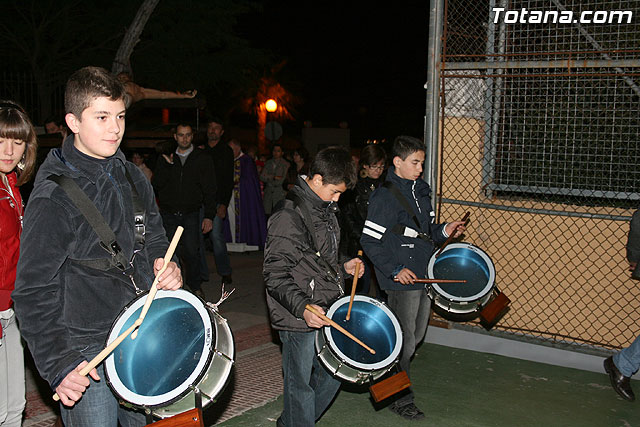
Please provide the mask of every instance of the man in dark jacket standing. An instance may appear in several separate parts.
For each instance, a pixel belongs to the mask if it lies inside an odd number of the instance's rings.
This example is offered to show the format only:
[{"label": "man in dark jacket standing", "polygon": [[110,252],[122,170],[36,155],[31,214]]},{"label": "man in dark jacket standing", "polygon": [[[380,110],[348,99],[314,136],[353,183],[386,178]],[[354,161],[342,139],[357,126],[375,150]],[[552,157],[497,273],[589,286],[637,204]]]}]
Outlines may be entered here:
[{"label": "man in dark jacket standing", "polygon": [[[178,253],[185,265],[186,271],[186,283],[194,293],[204,299],[205,295],[201,288],[199,249],[200,245],[200,234],[211,231],[215,214],[215,205],[216,183],[211,159],[201,150],[193,146],[193,131],[191,126],[187,124],[178,124],[174,136],[178,144],[176,151],[170,155],[163,154],[158,160],[152,179],[153,185],[158,195],[159,208],[167,235],[172,236],[179,225],[185,228],[178,249]],[[204,220],[200,222],[199,211],[203,204],[205,208]]]},{"label": "man in dark jacket standing", "polygon": [[[215,116],[208,119],[207,126],[207,143],[204,147],[205,152],[213,159],[217,187],[216,198],[216,212],[213,218],[213,227],[210,234],[217,271],[221,277],[223,284],[232,284],[232,271],[223,230],[223,222],[227,214],[227,207],[230,201],[234,185],[234,157],[232,149],[225,143],[221,142],[224,131],[222,120]],[[206,264],[200,270],[205,270]]]},{"label": "man in dark jacket standing", "polygon": [[[388,171],[386,182],[371,195],[367,218],[365,222],[361,242],[364,251],[374,264],[380,288],[387,292],[389,305],[396,315],[403,329],[403,344],[399,367],[410,375],[410,359],[425,335],[430,314],[431,301],[423,284],[415,284],[416,279],[425,277],[428,263],[436,244],[442,245],[452,232],[456,238],[465,231],[464,223],[460,221],[444,224],[434,223],[435,216],[431,204],[429,185],[421,178],[425,159],[425,146],[421,140],[408,136],[398,136],[393,145],[393,164]],[[424,418],[424,413],[414,404],[414,394],[410,392],[395,401],[390,407],[392,411],[406,419],[419,420]]]},{"label": "man in dark jacket standing", "polygon": [[304,427],[313,426],[329,405],[341,384],[319,362],[314,349],[315,330],[328,325],[324,320],[304,308],[309,304],[324,314],[331,304],[344,294],[344,274],[354,274],[356,265],[362,263],[361,259],[339,260],[338,253],[340,232],[335,213],[337,209],[336,203],[343,192],[355,182],[355,166],[348,151],[339,147],[329,147],[319,152],[311,165],[309,176],[300,178],[285,200],[281,201],[269,219],[264,256],[264,273],[271,324],[278,331],[282,344],[282,361],[284,380],[284,409],[277,422],[277,426]]}]

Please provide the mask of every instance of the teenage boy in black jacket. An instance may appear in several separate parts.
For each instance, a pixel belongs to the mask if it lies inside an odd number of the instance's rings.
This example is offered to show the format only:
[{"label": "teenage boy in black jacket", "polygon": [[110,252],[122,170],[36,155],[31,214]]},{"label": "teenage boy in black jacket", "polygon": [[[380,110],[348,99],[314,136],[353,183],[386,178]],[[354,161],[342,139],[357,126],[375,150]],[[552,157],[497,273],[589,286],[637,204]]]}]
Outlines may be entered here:
[{"label": "teenage boy in black jacket", "polygon": [[[380,288],[387,293],[389,305],[399,319],[403,332],[403,345],[399,366],[409,375],[410,361],[417,346],[424,338],[429,320],[431,301],[423,284],[415,284],[415,279],[425,277],[428,263],[436,245],[442,245],[452,232],[457,238],[465,231],[463,223],[459,221],[446,224],[435,224],[431,202],[429,185],[421,179],[425,157],[425,146],[421,140],[408,136],[398,136],[393,143],[393,164],[388,171],[385,184],[374,191],[370,198],[370,202],[361,240],[362,247],[373,263]],[[419,420],[424,418],[424,413],[414,404],[414,396],[411,392],[396,400],[390,407],[392,411],[409,420]],[[389,187],[393,186],[398,192],[398,196],[405,199],[412,212],[408,212]]]},{"label": "teenage boy in black jacket", "polygon": [[310,167],[309,176],[301,176],[285,200],[281,201],[269,219],[264,255],[264,277],[272,327],[278,331],[282,344],[282,361],[284,380],[284,409],[278,420],[278,426],[304,427],[313,426],[332,401],[340,385],[339,380],[333,377],[319,362],[314,349],[314,340],[316,329],[327,325],[326,321],[304,308],[309,304],[324,314],[331,304],[344,294],[344,274],[354,274],[356,265],[360,264],[360,277],[363,272],[362,260],[355,258],[347,261],[339,259],[338,254],[340,232],[336,216],[337,202],[341,194],[355,183],[355,166],[348,151],[339,147],[329,147],[319,152]]},{"label": "teenage boy in black jacket", "polygon": [[[149,290],[155,275],[162,267],[168,243],[155,202],[152,187],[138,167],[126,160],[119,147],[125,128],[125,91],[121,83],[105,69],[85,66],[68,79],[65,95],[66,122],[73,134],[67,137],[60,149],[52,150],[39,170],[25,215],[15,290],[12,295],[22,335],[26,340],[39,372],[60,397],[62,418],[66,426],[130,426],[146,425],[145,415],[123,407],[107,386],[101,364],[88,373],[92,380],[79,374],[80,370],[103,349],[112,324],[124,306],[136,297],[137,291]],[[63,189],[51,179],[53,175],[65,176],[72,179],[91,200],[114,233],[121,253],[132,265],[131,277],[111,262],[114,258],[107,248],[102,246],[98,235]],[[182,286],[180,269],[172,262],[159,278],[158,289],[173,290]],[[136,238],[134,218],[133,186],[144,209],[146,232],[144,242]]]}]

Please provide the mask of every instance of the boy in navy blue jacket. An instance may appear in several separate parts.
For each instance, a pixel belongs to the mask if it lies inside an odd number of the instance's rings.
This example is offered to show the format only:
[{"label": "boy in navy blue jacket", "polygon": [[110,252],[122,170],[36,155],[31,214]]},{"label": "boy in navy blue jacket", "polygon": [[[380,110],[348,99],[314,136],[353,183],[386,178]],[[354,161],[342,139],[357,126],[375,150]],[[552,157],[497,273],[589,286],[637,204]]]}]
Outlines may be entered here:
[{"label": "boy in navy blue jacket", "polygon": [[[361,240],[362,247],[374,265],[379,286],[388,294],[388,304],[398,318],[403,330],[403,346],[399,365],[409,376],[410,360],[417,346],[425,336],[431,308],[431,301],[423,284],[416,284],[415,279],[425,277],[429,260],[436,246],[443,244],[452,232],[456,238],[464,232],[464,223],[460,221],[442,224],[434,223],[435,216],[431,204],[429,185],[421,178],[426,151],[422,140],[409,136],[400,136],[395,139],[392,152],[393,164],[388,171],[386,182],[371,195],[367,219],[365,223]],[[397,400],[389,407],[392,411],[409,420],[419,420],[424,418],[424,413],[414,404],[414,394],[410,392]]]}]

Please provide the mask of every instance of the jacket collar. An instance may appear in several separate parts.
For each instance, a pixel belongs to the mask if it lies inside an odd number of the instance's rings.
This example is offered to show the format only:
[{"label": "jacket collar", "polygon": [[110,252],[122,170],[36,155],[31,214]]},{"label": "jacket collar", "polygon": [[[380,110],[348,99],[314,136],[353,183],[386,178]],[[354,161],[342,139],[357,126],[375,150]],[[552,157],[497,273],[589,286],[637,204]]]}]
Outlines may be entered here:
[{"label": "jacket collar", "polygon": [[392,164],[389,169],[387,175],[386,180],[394,183],[405,195],[413,197],[430,197],[431,191],[430,186],[421,178],[415,180],[410,180],[399,177],[395,172],[395,168]]},{"label": "jacket collar", "polygon": [[418,180],[415,181],[402,178],[395,173],[395,166],[391,165],[388,170],[386,180],[393,182],[397,186],[403,189],[410,189]]},{"label": "jacket collar", "polygon": [[126,158],[119,148],[114,155],[106,159],[95,159],[80,152],[74,145],[74,134],[70,134],[63,142],[62,147],[56,150],[57,157],[70,169],[77,175],[83,176],[92,182],[95,183],[106,167],[112,168],[117,165],[125,166]]},{"label": "jacket collar", "polygon": [[13,171],[5,175],[9,184],[12,188],[13,189],[18,188],[16,187],[17,181],[17,175],[15,171]]},{"label": "jacket collar", "polygon": [[311,189],[306,181],[304,176],[299,175],[297,178],[297,191],[298,195],[308,202],[311,208],[329,212],[330,213],[334,213],[338,211],[337,204],[333,202],[328,202],[323,200]]}]

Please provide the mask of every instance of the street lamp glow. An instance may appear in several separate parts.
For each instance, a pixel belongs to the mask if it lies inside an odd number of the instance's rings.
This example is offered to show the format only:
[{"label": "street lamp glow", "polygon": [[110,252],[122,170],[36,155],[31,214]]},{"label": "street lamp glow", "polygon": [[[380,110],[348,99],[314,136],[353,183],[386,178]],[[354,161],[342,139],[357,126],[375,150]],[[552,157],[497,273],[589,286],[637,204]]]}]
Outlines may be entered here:
[{"label": "street lamp glow", "polygon": [[274,99],[270,99],[265,102],[265,107],[268,112],[272,112],[271,113],[276,111],[278,106],[276,101]]}]

